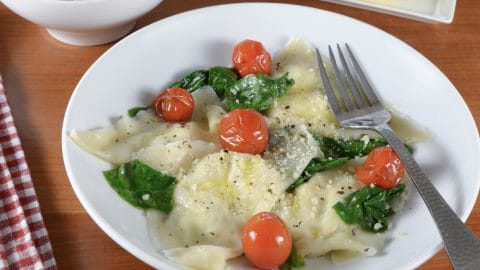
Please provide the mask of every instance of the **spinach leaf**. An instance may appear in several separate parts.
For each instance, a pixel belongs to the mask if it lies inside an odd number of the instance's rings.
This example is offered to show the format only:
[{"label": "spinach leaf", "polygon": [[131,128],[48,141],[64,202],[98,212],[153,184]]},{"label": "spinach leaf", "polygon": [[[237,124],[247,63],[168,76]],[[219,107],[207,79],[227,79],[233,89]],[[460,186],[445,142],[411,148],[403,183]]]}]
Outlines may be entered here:
[{"label": "spinach leaf", "polygon": [[326,158],[313,158],[307,166],[300,177],[287,188],[286,192],[292,192],[296,188],[302,184],[307,182],[314,174],[321,171],[338,167],[342,166],[348,161],[349,157],[345,157],[341,158],[332,159]]},{"label": "spinach leaf", "polygon": [[150,106],[146,106],[148,107],[135,107],[128,110],[128,113],[129,117],[135,117],[139,111],[146,110],[150,108]]},{"label": "spinach leaf", "polygon": [[388,144],[384,138],[370,139],[366,144],[365,141],[352,139],[344,140],[336,140],[332,138],[324,137],[314,136],[318,142],[321,149],[325,156],[330,157],[344,157],[355,158],[355,157],[368,155],[369,152],[378,147],[384,146]]},{"label": "spinach leaf", "polygon": [[233,85],[238,81],[238,76],[232,69],[224,67],[211,67],[208,72],[208,85],[212,87],[215,92],[219,95],[223,95],[226,91],[233,87]]},{"label": "spinach leaf", "polygon": [[247,108],[254,109],[260,112],[264,111],[271,107],[272,104],[275,99],[285,94],[290,86],[294,85],[294,80],[288,78],[287,74],[277,79],[272,79],[268,76],[263,74],[252,74],[244,77],[236,82],[230,89],[225,92],[226,104],[229,111],[240,108]]},{"label": "spinach leaf", "polygon": [[[346,140],[336,140],[332,138],[324,137],[313,134],[325,156],[334,158],[343,157],[347,157],[352,158],[364,156],[368,155],[375,148],[388,145],[388,142],[382,137],[374,139],[370,139],[366,144],[363,140],[350,139]],[[413,148],[407,145],[405,145],[411,154],[413,152]]]},{"label": "spinach leaf", "polygon": [[349,195],[342,201],[337,202],[333,207],[336,212],[343,221],[348,224],[358,224],[362,230],[372,232],[383,232],[389,227],[385,218],[394,214],[393,208],[388,207],[388,202],[399,195],[404,192],[405,188],[404,184],[400,184],[391,189],[387,190],[377,187],[366,187]]},{"label": "spinach leaf", "polygon": [[292,249],[290,254],[286,262],[280,266],[279,270],[291,270],[295,268],[299,268],[305,266],[305,263],[304,258],[302,255],[298,254],[295,246],[293,245],[292,244]]},{"label": "spinach leaf", "polygon": [[175,185],[175,178],[163,174],[146,165],[138,160],[136,160],[123,164],[117,168],[103,172],[106,179],[112,187],[121,197],[134,206],[145,209],[154,208],[168,214],[173,208],[173,196]]},{"label": "spinach leaf", "polygon": [[208,84],[208,71],[202,70],[197,70],[189,74],[179,81],[174,83],[169,87],[179,87],[184,89],[190,92],[192,92]]}]

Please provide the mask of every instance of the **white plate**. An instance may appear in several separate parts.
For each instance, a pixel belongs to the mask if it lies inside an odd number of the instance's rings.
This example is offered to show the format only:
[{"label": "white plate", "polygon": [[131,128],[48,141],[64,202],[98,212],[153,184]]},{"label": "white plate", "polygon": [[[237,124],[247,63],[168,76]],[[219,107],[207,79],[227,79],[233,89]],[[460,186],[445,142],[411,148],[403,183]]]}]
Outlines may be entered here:
[{"label": "white plate", "polygon": [[[440,192],[464,221],[472,209],[479,190],[479,147],[478,132],[470,112],[456,89],[436,67],[419,53],[398,39],[374,27],[347,17],[318,9],[289,5],[257,3],[218,6],[196,10],[171,17],[153,24],[131,35],[111,48],[92,65],[77,85],[66,110],[62,133],[62,146],[65,165],[72,186],[82,204],[98,225],[120,245],[143,261],[157,268],[173,269],[155,249],[148,238],[144,213],[132,207],[118,196],[103,178],[102,171],[109,168],[108,164],[81,150],[69,139],[68,134],[72,129],[84,130],[111,124],[113,118],[125,113],[130,107],[149,103],[151,98],[170,83],[193,69],[210,67],[214,65],[230,65],[231,51],[236,43],[246,38],[261,40],[271,52],[278,51],[291,36],[297,35],[305,37],[325,52],[326,45],[338,42],[347,42],[352,45],[381,96],[398,110],[429,130],[433,136],[431,142],[419,145],[415,156]],[[380,255],[339,266],[331,265],[328,261],[320,259],[308,262],[308,269],[409,269],[419,266],[437,252],[442,244],[432,219],[415,191],[403,211],[395,217],[394,226],[390,231],[392,239]]]},{"label": "white plate", "polygon": [[453,21],[456,3],[456,0],[321,0],[323,1],[357,7],[398,16],[422,21],[433,22],[437,22],[449,24]]}]

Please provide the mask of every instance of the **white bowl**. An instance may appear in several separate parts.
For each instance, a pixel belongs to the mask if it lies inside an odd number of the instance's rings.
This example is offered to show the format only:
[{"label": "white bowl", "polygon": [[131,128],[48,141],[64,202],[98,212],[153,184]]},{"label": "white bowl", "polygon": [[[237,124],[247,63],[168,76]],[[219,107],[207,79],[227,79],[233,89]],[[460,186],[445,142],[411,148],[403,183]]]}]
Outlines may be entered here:
[{"label": "white bowl", "polygon": [[20,0],[3,0],[3,3],[14,12],[26,19],[37,24],[44,26],[51,35],[58,40],[71,45],[87,46],[104,44],[119,39],[128,33],[133,28],[136,19],[142,16],[162,2],[162,0]]}]

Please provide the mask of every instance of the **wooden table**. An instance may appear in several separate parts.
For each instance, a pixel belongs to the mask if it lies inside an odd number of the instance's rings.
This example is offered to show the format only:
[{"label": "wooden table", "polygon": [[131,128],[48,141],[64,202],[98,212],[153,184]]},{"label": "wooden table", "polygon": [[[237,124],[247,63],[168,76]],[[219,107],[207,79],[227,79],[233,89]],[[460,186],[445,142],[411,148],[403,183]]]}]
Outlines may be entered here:
[{"label": "wooden table", "polygon": [[[112,44],[95,47],[75,47],[60,43],[50,37],[44,29],[24,20],[0,5],[0,72],[4,79],[9,99],[31,171],[45,221],[60,269],[87,269],[100,268],[123,269],[148,269],[151,268],[128,253],[103,233],[87,214],[78,201],[68,181],[63,164],[61,149],[61,128],[64,111],[73,89],[85,71]],[[333,11],[353,17],[378,27],[405,41],[428,58],[443,71],[458,89],[470,107],[478,126],[480,119],[480,0],[458,0],[454,23],[450,25],[424,23],[347,7],[311,0],[292,1],[280,1],[310,6]],[[162,4],[138,22],[138,28],[172,15],[195,8],[234,1],[203,0],[165,0]],[[420,269],[451,269],[446,254],[443,250],[424,265]],[[476,235],[480,235],[480,205],[478,201],[467,223]]]}]

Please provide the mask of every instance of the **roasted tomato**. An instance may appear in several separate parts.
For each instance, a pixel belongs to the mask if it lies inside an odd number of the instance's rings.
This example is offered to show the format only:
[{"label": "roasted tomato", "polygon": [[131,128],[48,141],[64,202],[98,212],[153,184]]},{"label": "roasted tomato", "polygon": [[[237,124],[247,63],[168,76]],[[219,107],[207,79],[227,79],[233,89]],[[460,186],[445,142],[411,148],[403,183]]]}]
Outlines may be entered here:
[{"label": "roasted tomato", "polygon": [[405,171],[403,165],[396,154],[391,147],[385,146],[374,149],[370,152],[364,164],[356,169],[356,177],[365,185],[373,184],[385,189],[389,189],[397,185],[404,176]]},{"label": "roasted tomato", "polygon": [[251,74],[265,74],[270,75],[272,71],[272,60],[271,56],[261,43],[257,41],[251,40],[244,40],[237,45],[234,49],[232,59],[235,68],[239,73],[242,77]]},{"label": "roasted tomato", "polygon": [[244,252],[249,261],[256,266],[263,269],[276,269],[285,262],[288,258],[292,249],[292,239],[287,227],[281,219],[275,214],[268,212],[261,212],[250,218],[244,228],[242,241]]},{"label": "roasted tomato", "polygon": [[192,96],[189,92],[184,89],[180,88],[171,88],[164,91],[154,99],[152,103],[152,107],[160,118],[167,122],[184,122],[190,120],[194,110],[194,101]]},{"label": "roasted tomato", "polygon": [[221,119],[219,130],[219,139],[222,146],[225,149],[238,152],[253,154],[259,154],[264,152],[267,146],[269,134],[268,131],[268,127],[263,115],[252,109],[237,109],[230,112]]}]

